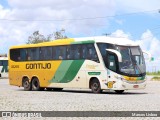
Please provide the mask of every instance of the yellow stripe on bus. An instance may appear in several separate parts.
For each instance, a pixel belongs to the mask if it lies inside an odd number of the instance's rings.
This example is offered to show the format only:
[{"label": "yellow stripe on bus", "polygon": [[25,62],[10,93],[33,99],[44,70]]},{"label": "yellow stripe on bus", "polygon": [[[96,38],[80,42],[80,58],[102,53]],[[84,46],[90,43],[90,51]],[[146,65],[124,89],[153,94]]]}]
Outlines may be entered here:
[{"label": "yellow stripe on bus", "polygon": [[62,45],[66,45],[70,44],[75,41],[73,38],[68,38],[70,39],[64,39],[54,40],[49,42],[45,42],[36,44],[29,44],[28,46],[28,44],[17,46],[12,46],[11,49],[14,48],[18,48],[16,47],[21,48],[25,48],[36,47],[40,47],[44,46],[42,47],[49,46],[53,46]]}]

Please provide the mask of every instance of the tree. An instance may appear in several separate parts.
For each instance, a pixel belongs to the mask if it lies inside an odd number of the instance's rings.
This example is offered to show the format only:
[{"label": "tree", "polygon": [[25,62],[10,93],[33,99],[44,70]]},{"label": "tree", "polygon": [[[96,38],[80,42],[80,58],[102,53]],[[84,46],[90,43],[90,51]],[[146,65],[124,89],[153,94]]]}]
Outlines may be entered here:
[{"label": "tree", "polygon": [[46,37],[43,35],[39,33],[39,31],[32,32],[34,33],[30,36],[28,38],[27,44],[34,44],[38,43],[51,41],[52,37],[54,40],[60,39],[64,39],[68,38],[65,34],[65,29],[61,29],[60,31],[57,31],[51,34],[47,35],[47,37]]},{"label": "tree", "polygon": [[47,38],[43,35],[38,32],[40,31],[35,31],[35,33],[34,31],[32,35],[28,37],[28,41],[27,44],[36,44],[37,43],[50,41],[50,36],[47,37]]},{"label": "tree", "polygon": [[57,31],[52,34],[54,34],[54,38],[55,40],[60,39],[66,39],[67,37],[65,34],[65,29],[61,29],[60,31]]}]

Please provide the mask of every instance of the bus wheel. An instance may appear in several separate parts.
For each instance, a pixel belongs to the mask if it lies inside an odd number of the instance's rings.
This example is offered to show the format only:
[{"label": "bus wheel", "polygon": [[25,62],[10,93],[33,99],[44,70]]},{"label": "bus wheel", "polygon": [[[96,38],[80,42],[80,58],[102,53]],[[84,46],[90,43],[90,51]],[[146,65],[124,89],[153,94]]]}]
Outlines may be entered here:
[{"label": "bus wheel", "polygon": [[102,92],[99,81],[97,79],[93,79],[91,82],[91,89],[93,93],[101,93]]},{"label": "bus wheel", "polygon": [[63,90],[63,88],[53,88],[53,91],[59,91]]},{"label": "bus wheel", "polygon": [[116,90],[115,91],[117,94],[121,94],[125,91],[123,90]]},{"label": "bus wheel", "polygon": [[29,78],[24,78],[23,81],[23,86],[25,91],[30,91],[31,89],[31,84],[28,79]]},{"label": "bus wheel", "polygon": [[32,90],[35,91],[41,90],[40,85],[38,78],[33,78],[32,83]]}]

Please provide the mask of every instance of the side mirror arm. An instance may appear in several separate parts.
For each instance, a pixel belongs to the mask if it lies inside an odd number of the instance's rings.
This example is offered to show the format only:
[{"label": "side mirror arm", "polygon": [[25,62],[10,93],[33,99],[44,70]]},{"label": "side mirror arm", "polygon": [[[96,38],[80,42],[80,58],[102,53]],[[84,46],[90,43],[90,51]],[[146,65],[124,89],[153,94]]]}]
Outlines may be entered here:
[{"label": "side mirror arm", "polygon": [[153,58],[150,53],[146,51],[141,51],[144,53],[142,54],[147,54],[148,58],[149,56],[148,60],[151,61],[152,61]]}]

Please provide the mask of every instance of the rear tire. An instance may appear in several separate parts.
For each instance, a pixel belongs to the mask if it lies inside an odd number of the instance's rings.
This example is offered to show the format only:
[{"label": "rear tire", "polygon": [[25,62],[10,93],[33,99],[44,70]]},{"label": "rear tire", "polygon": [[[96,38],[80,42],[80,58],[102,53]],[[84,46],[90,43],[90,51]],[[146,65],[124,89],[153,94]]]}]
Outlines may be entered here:
[{"label": "rear tire", "polygon": [[24,78],[23,81],[23,83],[22,83],[25,91],[30,91],[31,89],[31,83],[30,83],[28,78]]},{"label": "rear tire", "polygon": [[98,80],[99,79],[93,79],[91,82],[91,89],[93,93],[101,93],[102,92],[100,84]]},{"label": "rear tire", "polygon": [[123,90],[116,90],[115,91],[117,94],[121,94],[125,91]]},{"label": "rear tire", "polygon": [[32,83],[32,89],[33,91],[37,91],[41,90],[40,85],[38,78],[33,78]]}]

